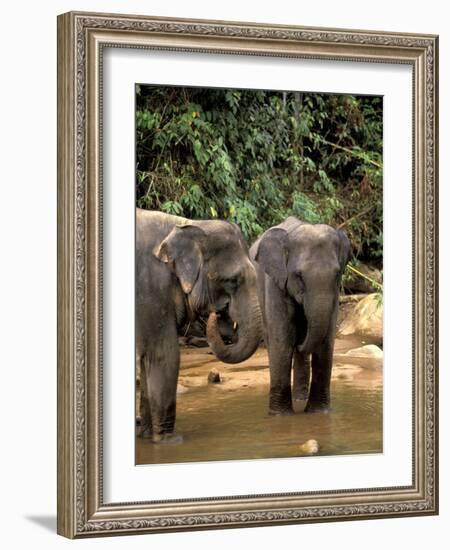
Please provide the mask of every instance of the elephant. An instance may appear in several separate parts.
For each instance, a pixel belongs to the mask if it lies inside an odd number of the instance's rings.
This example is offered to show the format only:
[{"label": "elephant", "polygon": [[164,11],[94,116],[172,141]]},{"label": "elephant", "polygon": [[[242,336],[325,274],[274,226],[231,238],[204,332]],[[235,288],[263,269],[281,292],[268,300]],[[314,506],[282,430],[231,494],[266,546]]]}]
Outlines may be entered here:
[{"label": "elephant", "polygon": [[[289,217],[282,223],[267,230],[250,248],[250,256],[257,270],[257,284],[264,325],[264,337],[268,351],[270,376],[269,415],[284,415],[293,414],[293,401],[306,401],[305,412],[330,412],[330,384],[334,343],[338,310],[340,281],[349,258],[350,242],[344,231],[322,224],[311,224],[302,222],[294,217]],[[293,382],[291,385],[291,371],[293,371]]]},{"label": "elephant", "polygon": [[151,437],[154,443],[182,443],[182,435],[175,432],[177,382],[178,378],[180,357],[178,337],[198,316],[207,316],[206,336],[211,350],[218,359],[226,363],[238,363],[250,357],[259,345],[262,335],[262,318],[256,289],[256,271],[249,257],[248,247],[237,224],[221,220],[191,220],[161,212],[138,209],[136,213],[136,285],[135,294],[136,354],[142,388],[140,437]]}]

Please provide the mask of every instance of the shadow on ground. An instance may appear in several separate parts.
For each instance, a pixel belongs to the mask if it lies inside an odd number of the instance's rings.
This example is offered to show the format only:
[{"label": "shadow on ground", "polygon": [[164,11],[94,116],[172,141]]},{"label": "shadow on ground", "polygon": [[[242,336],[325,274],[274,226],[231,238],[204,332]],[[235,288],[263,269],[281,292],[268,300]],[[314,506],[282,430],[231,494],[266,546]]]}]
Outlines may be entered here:
[{"label": "shadow on ground", "polygon": [[56,533],[57,525],[57,521],[56,516],[52,515],[30,515],[25,517],[27,520],[38,525],[44,529],[53,533]]}]

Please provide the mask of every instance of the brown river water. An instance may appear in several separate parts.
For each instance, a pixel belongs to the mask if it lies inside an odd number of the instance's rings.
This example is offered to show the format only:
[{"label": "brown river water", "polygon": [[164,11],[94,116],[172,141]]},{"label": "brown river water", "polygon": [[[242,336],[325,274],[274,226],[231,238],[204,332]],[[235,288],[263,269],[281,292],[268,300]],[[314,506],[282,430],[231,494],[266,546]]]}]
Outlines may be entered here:
[{"label": "brown river water", "polygon": [[[304,402],[295,402],[296,415],[275,417],[267,415],[269,378],[267,351],[261,347],[249,360],[237,365],[226,365],[217,361],[207,348],[182,348],[177,409],[176,431],[183,435],[184,443],[173,445],[156,445],[147,439],[136,438],[136,464],[178,463],[182,462],[290,457],[315,455],[344,455],[360,453],[382,453],[382,360],[369,359],[365,357],[345,357],[346,351],[363,345],[362,341],[351,339],[336,340],[332,382],[332,408],[329,414],[303,414]],[[217,384],[208,383],[208,373],[214,368],[220,372],[221,382]]]}]

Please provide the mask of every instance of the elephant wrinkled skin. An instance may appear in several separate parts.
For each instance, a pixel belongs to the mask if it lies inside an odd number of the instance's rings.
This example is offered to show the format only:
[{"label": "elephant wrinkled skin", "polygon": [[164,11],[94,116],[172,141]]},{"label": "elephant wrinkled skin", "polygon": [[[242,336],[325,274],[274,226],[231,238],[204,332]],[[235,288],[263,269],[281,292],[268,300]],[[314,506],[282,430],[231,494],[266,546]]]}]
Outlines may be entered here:
[{"label": "elephant wrinkled skin", "polygon": [[[339,298],[340,281],[348,259],[350,248],[349,240],[344,232],[323,224],[314,225],[301,222],[294,217],[289,217],[286,221],[266,231],[251,247],[250,256],[257,269],[258,289],[265,330],[264,336],[269,353],[270,385],[269,414],[293,414],[292,392],[295,400],[307,400],[305,412],[328,412],[330,405],[330,385],[332,362]],[[293,393],[291,386],[291,372],[293,368]]]},{"label": "elephant wrinkled skin", "polygon": [[[176,410],[176,394],[179,365],[178,334],[200,315],[208,317],[207,328],[208,343],[218,359],[228,363],[242,362],[254,353],[261,339],[262,323],[256,288],[256,271],[248,255],[248,249],[239,228],[234,224],[219,220],[205,220],[193,221],[164,213],[137,209],[136,218],[136,350],[143,393],[141,403],[141,436],[151,436],[154,442],[179,442],[182,438],[174,433]],[[232,339],[224,337],[231,331],[221,331],[221,325],[231,327]]]}]

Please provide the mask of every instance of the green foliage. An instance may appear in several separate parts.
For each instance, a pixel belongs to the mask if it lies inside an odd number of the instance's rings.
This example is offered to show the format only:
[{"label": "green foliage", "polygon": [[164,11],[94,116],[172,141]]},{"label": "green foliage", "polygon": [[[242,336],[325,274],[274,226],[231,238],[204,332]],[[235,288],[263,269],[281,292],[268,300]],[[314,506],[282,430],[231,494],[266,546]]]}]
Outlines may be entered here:
[{"label": "green foliage", "polygon": [[380,260],[382,253],[382,98],[372,97],[250,90],[232,90],[142,86],[136,88],[137,109],[136,114],[136,189],[138,206],[193,218],[219,218],[237,222],[248,240],[252,241],[267,228],[292,215],[311,223],[328,223],[336,227],[342,226],[350,237],[355,258],[375,261]]}]

